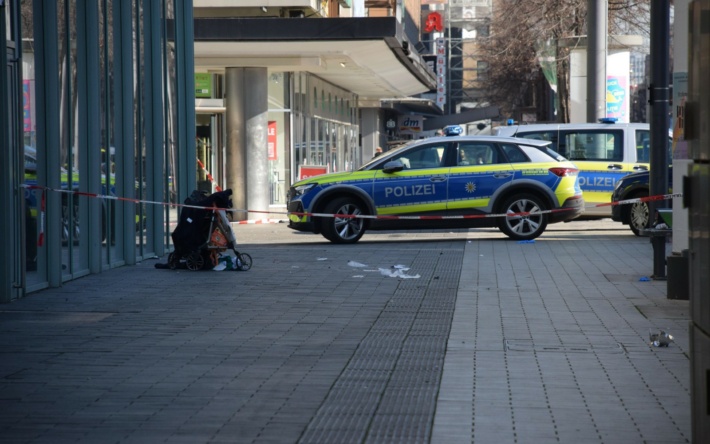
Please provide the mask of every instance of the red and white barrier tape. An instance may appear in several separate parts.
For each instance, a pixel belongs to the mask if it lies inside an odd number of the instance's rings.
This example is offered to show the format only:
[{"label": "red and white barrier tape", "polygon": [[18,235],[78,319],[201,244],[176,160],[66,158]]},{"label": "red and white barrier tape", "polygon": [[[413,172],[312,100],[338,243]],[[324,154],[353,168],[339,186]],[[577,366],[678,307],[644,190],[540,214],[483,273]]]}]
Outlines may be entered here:
[{"label": "red and white barrier tape", "polygon": [[[422,215],[395,215],[339,214],[304,212],[288,212],[262,211],[243,209],[229,209],[213,207],[207,207],[184,204],[159,202],[77,191],[51,188],[34,185],[22,185],[24,188],[42,190],[41,221],[40,243],[43,239],[44,224],[45,192],[49,191],[109,200],[124,201],[139,204],[149,204],[180,208],[188,208],[222,210],[233,213],[274,214],[294,215],[298,216],[352,218],[390,220],[436,220],[459,219],[473,219],[507,217],[524,217],[532,215],[557,213],[574,210],[570,208],[563,208],[547,210],[536,212],[529,212],[486,214],[446,216]],[[679,193],[636,198],[594,205],[585,208],[612,206],[646,202],[667,200],[683,196]],[[239,224],[249,224],[272,223],[276,219],[256,219],[258,220],[238,221],[233,222]]]},{"label": "red and white barrier tape", "polygon": [[197,157],[197,161],[200,168],[205,172],[207,177],[210,181],[211,183],[215,185],[215,190],[218,192],[223,191],[221,187],[217,184],[215,180],[211,174],[206,168],[202,161],[198,158]]},{"label": "red and white barrier tape", "polygon": [[621,205],[645,202],[666,200],[675,198],[679,198],[683,196],[680,192],[675,194],[670,194],[650,196],[641,198],[626,199],[625,200],[595,205],[591,207],[600,207]]}]

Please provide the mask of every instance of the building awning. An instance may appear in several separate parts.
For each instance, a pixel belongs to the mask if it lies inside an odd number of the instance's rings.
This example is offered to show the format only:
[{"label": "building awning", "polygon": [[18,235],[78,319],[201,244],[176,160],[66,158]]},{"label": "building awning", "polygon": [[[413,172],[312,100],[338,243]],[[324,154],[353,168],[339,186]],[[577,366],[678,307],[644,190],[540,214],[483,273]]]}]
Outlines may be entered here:
[{"label": "building awning", "polygon": [[469,109],[456,114],[451,114],[435,117],[425,120],[424,125],[424,130],[427,131],[443,128],[449,125],[459,125],[482,120],[500,118],[499,107],[491,106],[484,107]]},{"label": "building awning", "polygon": [[333,84],[358,95],[361,100],[407,97],[435,90],[436,84],[434,74],[426,65],[414,48],[406,40],[400,25],[394,17],[331,18],[326,19],[237,17],[233,18],[195,18],[195,68],[197,72],[223,72],[226,67],[265,67],[272,72],[310,72]]},{"label": "building awning", "polygon": [[439,116],[443,114],[442,108],[437,105],[434,100],[423,98],[408,98],[404,99],[385,99],[380,102],[380,107],[392,109],[399,114],[417,114],[425,116]]}]

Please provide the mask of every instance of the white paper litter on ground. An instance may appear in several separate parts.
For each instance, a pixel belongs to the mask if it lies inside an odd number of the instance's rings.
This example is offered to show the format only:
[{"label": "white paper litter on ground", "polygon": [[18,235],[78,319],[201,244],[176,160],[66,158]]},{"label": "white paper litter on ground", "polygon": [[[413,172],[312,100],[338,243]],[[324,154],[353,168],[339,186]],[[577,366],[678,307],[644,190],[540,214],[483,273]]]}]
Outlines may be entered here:
[{"label": "white paper litter on ground", "polygon": [[380,268],[379,270],[381,274],[385,276],[406,279],[416,279],[420,278],[420,274],[412,275],[408,275],[404,272],[409,269],[407,268],[403,269],[399,268],[389,268],[391,269]]},{"label": "white paper litter on ground", "polygon": [[358,268],[362,268],[367,267],[367,265],[354,261],[349,261],[348,264],[349,266]]}]

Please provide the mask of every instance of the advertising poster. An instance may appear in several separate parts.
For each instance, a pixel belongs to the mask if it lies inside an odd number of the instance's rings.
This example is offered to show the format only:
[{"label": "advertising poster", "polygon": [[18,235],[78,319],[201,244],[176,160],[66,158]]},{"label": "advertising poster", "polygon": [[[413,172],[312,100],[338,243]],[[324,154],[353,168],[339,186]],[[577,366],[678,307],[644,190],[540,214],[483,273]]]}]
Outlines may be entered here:
[{"label": "advertising poster", "polygon": [[607,58],[606,105],[606,117],[616,118],[618,123],[628,123],[630,119],[630,84],[629,80],[630,58],[630,54],[627,50],[611,54]]},{"label": "advertising poster", "polygon": [[277,160],[277,121],[269,121],[268,124],[267,137],[268,155],[268,159],[273,161]]},{"label": "advertising poster", "polygon": [[618,122],[628,122],[628,102],[627,98],[628,86],[628,78],[624,76],[607,76],[606,107],[607,105],[606,116],[610,117],[618,118]]},{"label": "advertising poster", "polygon": [[673,159],[689,159],[688,148],[688,144],[684,137],[684,125],[685,105],[687,97],[688,85],[688,76],[687,72],[673,72],[673,95],[672,99],[673,109],[671,124],[673,131],[673,142],[672,147]]}]

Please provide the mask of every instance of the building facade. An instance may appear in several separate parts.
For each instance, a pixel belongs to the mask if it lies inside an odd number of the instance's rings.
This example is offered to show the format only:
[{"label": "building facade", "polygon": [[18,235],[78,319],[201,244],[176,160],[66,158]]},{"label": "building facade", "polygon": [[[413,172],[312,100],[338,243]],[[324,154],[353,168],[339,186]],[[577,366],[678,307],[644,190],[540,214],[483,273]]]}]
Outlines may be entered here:
[{"label": "building facade", "polygon": [[1,196],[7,207],[0,218],[4,254],[0,261],[1,286],[0,301],[7,302],[46,287],[59,286],[67,280],[164,254],[171,248],[170,230],[177,220],[177,209],[168,204],[181,201],[189,194],[195,183],[194,89],[192,7],[191,1],[34,0],[22,1],[0,1],[4,69],[0,77],[2,99],[0,103],[3,149]]},{"label": "building facade", "polygon": [[[194,4],[196,78],[204,79],[205,87],[196,92],[198,151],[199,164],[205,166],[198,172],[200,185],[207,191],[228,187],[234,190],[235,218],[241,219],[285,218],[286,193],[290,184],[301,178],[323,173],[355,169],[371,158],[378,146],[385,147],[395,131],[387,130],[387,122],[396,122],[399,116],[417,112],[399,102],[435,89],[434,75],[419,53],[421,3],[417,1],[302,1],[294,0],[272,1],[266,7],[257,2],[227,2],[215,0],[196,0]],[[433,108],[428,99],[414,99],[416,103]]]}]

